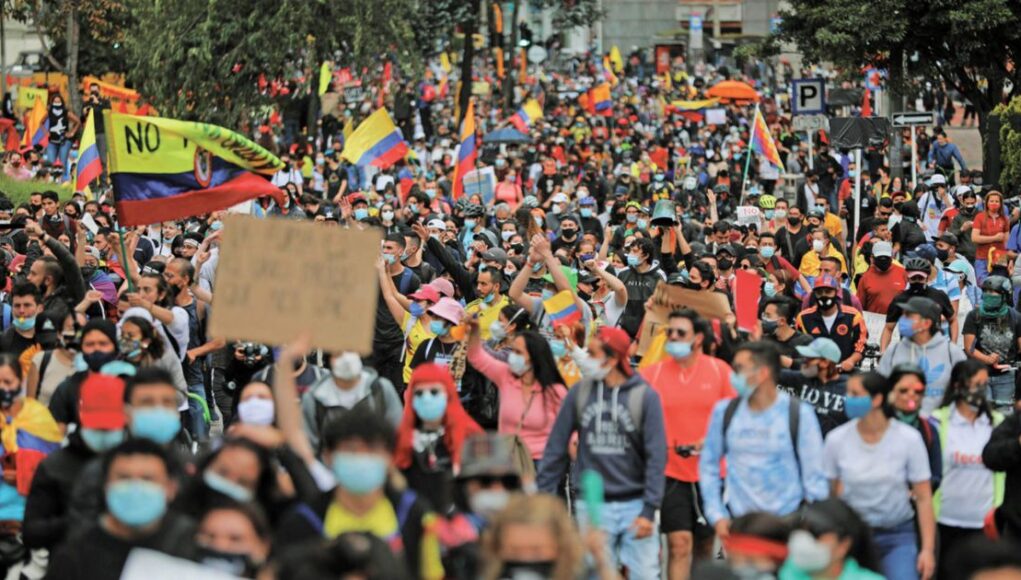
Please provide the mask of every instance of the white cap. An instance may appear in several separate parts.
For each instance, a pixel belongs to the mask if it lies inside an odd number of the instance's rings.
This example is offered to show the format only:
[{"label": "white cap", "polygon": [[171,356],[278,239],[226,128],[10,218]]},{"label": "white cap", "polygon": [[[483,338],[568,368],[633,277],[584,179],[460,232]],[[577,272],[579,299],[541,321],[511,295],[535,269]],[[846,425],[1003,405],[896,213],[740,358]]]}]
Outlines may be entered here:
[{"label": "white cap", "polygon": [[892,257],[892,247],[891,243],[884,241],[878,241],[873,243],[872,248],[872,257]]},{"label": "white cap", "polygon": [[437,219],[431,219],[427,224],[427,228],[433,229],[437,229],[441,231],[446,231],[447,227],[444,221]]},{"label": "white cap", "polygon": [[946,185],[946,178],[941,174],[933,174],[928,181],[929,185],[935,186],[936,185]]},{"label": "white cap", "polygon": [[563,193],[558,193],[551,197],[551,201],[554,203],[566,203],[570,200],[567,195]]}]

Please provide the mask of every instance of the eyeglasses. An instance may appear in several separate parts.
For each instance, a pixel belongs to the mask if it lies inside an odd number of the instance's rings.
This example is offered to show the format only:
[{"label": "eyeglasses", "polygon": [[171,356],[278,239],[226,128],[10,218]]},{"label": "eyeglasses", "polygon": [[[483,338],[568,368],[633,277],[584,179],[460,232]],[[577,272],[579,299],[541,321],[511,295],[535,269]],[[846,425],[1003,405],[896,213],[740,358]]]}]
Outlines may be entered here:
[{"label": "eyeglasses", "polygon": [[497,483],[501,484],[505,488],[509,490],[514,490],[520,488],[520,482],[518,478],[514,476],[503,476],[482,475],[470,479],[478,482],[482,488],[488,488]]},{"label": "eyeglasses", "polygon": [[431,389],[423,389],[415,390],[414,397],[420,397],[426,394],[428,394],[434,397],[439,396],[443,391],[437,388],[433,388]]},{"label": "eyeglasses", "polygon": [[665,332],[667,337],[671,337],[686,338],[690,333],[682,329],[671,328],[667,328]]}]

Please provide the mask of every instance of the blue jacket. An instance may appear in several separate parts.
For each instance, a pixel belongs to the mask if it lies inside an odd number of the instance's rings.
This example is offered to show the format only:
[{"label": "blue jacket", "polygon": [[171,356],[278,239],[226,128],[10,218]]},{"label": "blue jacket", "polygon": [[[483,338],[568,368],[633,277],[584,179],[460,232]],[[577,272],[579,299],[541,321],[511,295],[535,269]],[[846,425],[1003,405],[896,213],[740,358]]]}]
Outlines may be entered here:
[{"label": "blue jacket", "polygon": [[949,142],[941,146],[937,140],[931,144],[928,159],[929,163],[934,163],[938,166],[946,168],[953,168],[953,163],[955,159],[962,170],[968,170],[967,166],[958,148],[955,144]]}]

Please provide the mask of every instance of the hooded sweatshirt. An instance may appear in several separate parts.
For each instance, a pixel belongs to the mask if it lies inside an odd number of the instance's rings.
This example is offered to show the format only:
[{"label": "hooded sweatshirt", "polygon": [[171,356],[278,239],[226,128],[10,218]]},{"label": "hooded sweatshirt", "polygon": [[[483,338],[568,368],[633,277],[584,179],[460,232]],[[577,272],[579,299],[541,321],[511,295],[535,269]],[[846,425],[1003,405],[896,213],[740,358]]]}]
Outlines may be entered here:
[{"label": "hooded sweatshirt", "polygon": [[[642,516],[651,519],[661,503],[665,484],[666,448],[666,434],[660,396],[636,373],[617,388],[611,388],[598,380],[589,391],[588,401],[583,404],[581,418],[577,412],[579,403],[576,399],[583,390],[579,385],[569,391],[559,412],[546,446],[537,480],[540,492],[555,493],[569,462],[568,451],[569,441],[574,432],[578,432],[577,468],[579,473],[592,468],[604,479],[605,498],[607,502],[643,499]],[[634,425],[628,406],[630,390],[644,386],[646,390],[642,399],[642,425]]]},{"label": "hooded sweatshirt", "polygon": [[[314,448],[319,449],[321,428],[327,417],[332,414],[328,409],[345,409],[349,411],[356,407],[360,409],[366,406],[382,416],[395,428],[400,424],[402,413],[401,402],[391,382],[387,379],[379,376],[373,368],[364,367],[358,382],[351,391],[346,392],[337,386],[332,375],[327,375],[309,387],[301,399],[301,405],[305,432]],[[377,405],[377,401],[383,401],[382,408]],[[379,392],[373,393],[376,388]]]},{"label": "hooded sweatshirt", "polygon": [[942,333],[937,333],[925,345],[919,345],[910,339],[904,338],[889,348],[880,358],[878,372],[888,377],[893,368],[902,364],[919,367],[925,375],[926,389],[922,404],[922,413],[927,414],[937,408],[942,399],[950,378],[951,370],[956,363],[967,359],[964,351],[958,346],[950,342],[947,336]]}]

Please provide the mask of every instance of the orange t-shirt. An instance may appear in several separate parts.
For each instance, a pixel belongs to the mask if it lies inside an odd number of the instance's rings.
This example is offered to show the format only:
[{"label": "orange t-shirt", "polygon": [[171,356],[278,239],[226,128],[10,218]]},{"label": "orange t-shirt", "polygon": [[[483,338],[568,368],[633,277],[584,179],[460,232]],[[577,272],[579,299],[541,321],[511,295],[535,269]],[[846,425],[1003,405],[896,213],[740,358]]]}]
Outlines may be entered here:
[{"label": "orange t-shirt", "polygon": [[699,481],[698,468],[698,456],[681,457],[675,450],[676,445],[688,445],[701,444],[705,439],[712,410],[718,401],[736,397],[737,393],[730,383],[731,368],[725,361],[703,354],[697,354],[698,359],[691,368],[684,368],[671,357],[641,370],[641,375],[661,397],[667,437],[668,458],[665,472],[668,477],[685,482],[695,482]]}]

